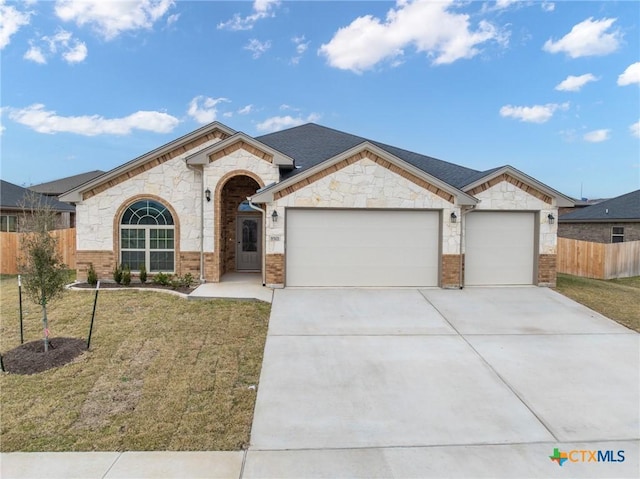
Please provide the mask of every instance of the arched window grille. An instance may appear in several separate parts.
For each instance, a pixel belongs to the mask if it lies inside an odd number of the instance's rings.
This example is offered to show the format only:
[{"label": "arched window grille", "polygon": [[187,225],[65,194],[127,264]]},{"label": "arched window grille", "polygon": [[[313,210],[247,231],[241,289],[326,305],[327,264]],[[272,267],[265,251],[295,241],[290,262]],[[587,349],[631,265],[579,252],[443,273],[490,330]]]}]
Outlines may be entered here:
[{"label": "arched window grille", "polygon": [[159,272],[173,273],[175,266],[175,230],[173,217],[168,209],[159,202],[152,200],[141,200],[132,204],[124,211],[120,224],[120,264],[129,266],[132,271],[139,271],[143,264],[150,273]]}]

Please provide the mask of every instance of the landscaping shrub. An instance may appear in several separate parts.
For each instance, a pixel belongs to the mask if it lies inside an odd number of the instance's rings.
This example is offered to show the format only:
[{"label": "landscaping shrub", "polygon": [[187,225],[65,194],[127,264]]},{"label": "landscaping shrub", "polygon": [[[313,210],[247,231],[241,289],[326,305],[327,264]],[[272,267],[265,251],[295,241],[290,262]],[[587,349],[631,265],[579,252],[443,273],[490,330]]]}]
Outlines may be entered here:
[{"label": "landscaping shrub", "polygon": [[157,285],[167,286],[172,285],[172,275],[164,274],[166,273],[159,272],[153,276],[153,283]]},{"label": "landscaping shrub", "polygon": [[90,285],[94,286],[97,285],[98,278],[94,267],[92,263],[90,263],[87,275],[87,281]]},{"label": "landscaping shrub", "polygon": [[113,273],[113,277],[114,281],[118,284],[121,284],[122,282],[123,275],[123,271],[121,266],[116,266],[114,269]]},{"label": "landscaping shrub", "polygon": [[146,283],[147,279],[147,275],[146,266],[143,264],[141,264],[139,268],[139,278],[141,283],[144,284]]},{"label": "landscaping shrub", "polygon": [[126,264],[122,270],[122,284],[125,286],[129,286],[131,283],[131,271],[129,266],[127,265]]}]

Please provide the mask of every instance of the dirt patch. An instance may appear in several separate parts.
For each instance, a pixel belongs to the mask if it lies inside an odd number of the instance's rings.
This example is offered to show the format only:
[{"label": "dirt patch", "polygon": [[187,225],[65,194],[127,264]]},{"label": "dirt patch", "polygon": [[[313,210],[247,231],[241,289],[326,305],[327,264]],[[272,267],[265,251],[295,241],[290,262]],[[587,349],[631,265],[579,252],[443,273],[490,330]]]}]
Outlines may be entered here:
[{"label": "dirt patch", "polygon": [[43,340],[32,341],[19,346],[9,351],[3,355],[3,359],[5,371],[9,373],[27,375],[39,373],[68,363],[72,361],[86,350],[86,341],[82,339],[63,337],[57,337],[49,339],[49,351],[45,353]]},{"label": "dirt patch", "polygon": [[99,429],[108,425],[112,417],[123,413],[135,411],[141,398],[145,373],[157,355],[158,351],[150,348],[150,343],[145,343],[140,348],[128,343],[116,353],[114,358],[127,367],[118,371],[118,375],[103,374],[97,380],[83,405],[81,413],[73,427],[77,429]]}]

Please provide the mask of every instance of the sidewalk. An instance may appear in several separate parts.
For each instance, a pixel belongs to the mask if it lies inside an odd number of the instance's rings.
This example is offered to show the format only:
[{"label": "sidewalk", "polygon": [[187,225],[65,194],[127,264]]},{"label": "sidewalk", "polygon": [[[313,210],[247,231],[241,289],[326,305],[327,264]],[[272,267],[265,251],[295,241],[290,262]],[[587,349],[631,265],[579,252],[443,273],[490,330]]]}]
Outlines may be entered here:
[{"label": "sidewalk", "polygon": [[172,479],[203,478],[221,479],[240,478],[245,456],[245,451],[219,452],[180,452],[163,451],[159,452],[89,452],[61,453],[49,452],[27,453],[20,452],[0,454],[0,476],[4,479],[121,479],[144,478]]}]

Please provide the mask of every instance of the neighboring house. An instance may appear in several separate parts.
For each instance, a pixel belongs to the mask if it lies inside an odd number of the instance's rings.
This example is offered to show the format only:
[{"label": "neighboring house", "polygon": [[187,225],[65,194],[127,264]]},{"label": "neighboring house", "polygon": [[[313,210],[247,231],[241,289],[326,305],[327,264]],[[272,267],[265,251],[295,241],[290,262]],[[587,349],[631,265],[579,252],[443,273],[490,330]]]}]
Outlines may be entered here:
[{"label": "neighboring house", "polygon": [[558,236],[591,242],[604,243],[615,243],[631,241],[640,241],[640,189],[621,196],[600,202],[582,209],[565,214],[559,217]]},{"label": "neighboring house", "polygon": [[[98,170],[79,174],[40,184],[29,186],[28,189],[35,192],[51,197],[57,198],[65,192],[78,187],[85,183],[98,177],[104,173],[104,171]],[[75,209],[70,213],[67,227],[75,227]]]},{"label": "neighboring house", "polygon": [[260,271],[267,286],[428,286],[457,287],[461,285],[518,284],[553,285],[556,277],[556,220],[558,207],[574,205],[571,199],[512,167],[504,166],[481,172],[318,125],[308,124],[254,138],[214,122],[114,169],[62,195],[60,199],[76,204],[78,278],[84,278],[91,262],[101,277],[109,277],[116,264],[128,264],[134,271],[144,264],[148,272],[190,273],[204,280],[218,282],[226,272]]},{"label": "neighboring house", "polygon": [[[5,232],[14,232],[19,231],[21,218],[25,214],[24,209],[25,206],[29,207],[30,197],[30,193],[28,189],[19,186],[0,179],[0,231]],[[72,205],[61,202],[54,198],[49,197],[36,193],[32,193],[35,197],[36,201],[49,206],[57,214],[58,218],[56,229],[68,228],[71,216],[75,209]]]},{"label": "neighboring house", "polygon": [[44,195],[51,196],[56,198],[64,193],[100,176],[106,172],[98,170],[88,172],[79,174],[48,182],[29,186],[28,189]]}]

